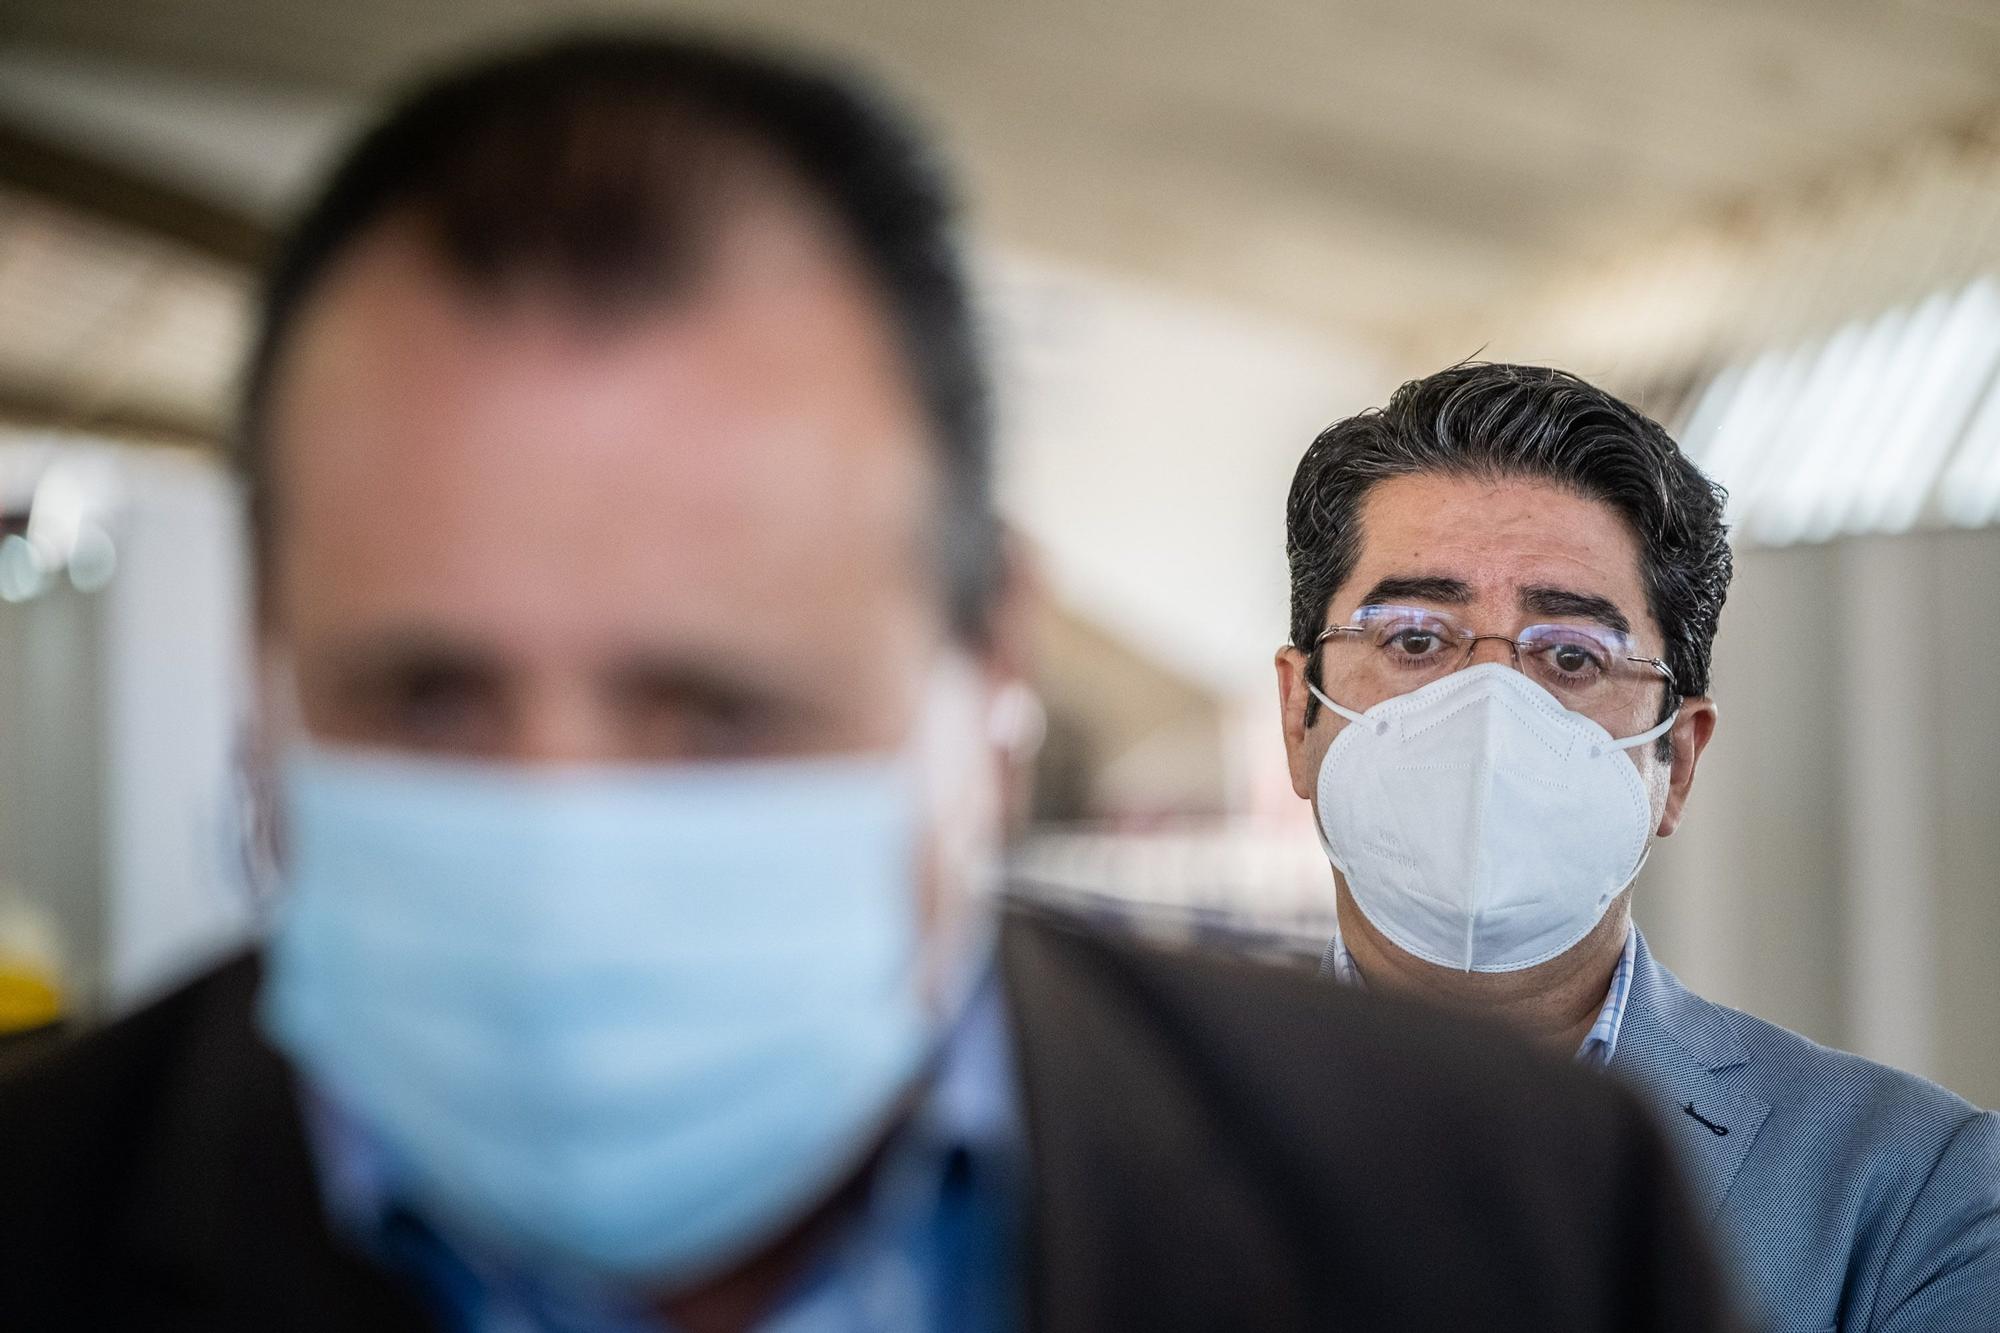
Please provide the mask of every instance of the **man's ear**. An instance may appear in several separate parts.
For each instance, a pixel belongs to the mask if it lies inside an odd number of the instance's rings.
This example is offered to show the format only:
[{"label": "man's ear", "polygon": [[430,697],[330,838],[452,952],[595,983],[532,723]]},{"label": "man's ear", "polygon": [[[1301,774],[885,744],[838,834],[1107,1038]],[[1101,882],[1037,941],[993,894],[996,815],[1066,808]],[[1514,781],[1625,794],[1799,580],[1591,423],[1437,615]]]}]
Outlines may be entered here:
[{"label": "man's ear", "polygon": [[1717,705],[1707,697],[1685,699],[1681,704],[1679,715],[1671,731],[1672,755],[1667,797],[1656,832],[1659,837],[1670,836],[1677,828],[1693,784],[1698,763],[1713,735],[1718,721]]},{"label": "man's ear", "polygon": [[1289,643],[1278,650],[1274,660],[1277,677],[1282,727],[1292,785],[1297,796],[1308,801],[1313,798],[1317,783],[1315,756],[1309,738],[1306,714],[1312,696],[1307,687],[1307,655]]}]

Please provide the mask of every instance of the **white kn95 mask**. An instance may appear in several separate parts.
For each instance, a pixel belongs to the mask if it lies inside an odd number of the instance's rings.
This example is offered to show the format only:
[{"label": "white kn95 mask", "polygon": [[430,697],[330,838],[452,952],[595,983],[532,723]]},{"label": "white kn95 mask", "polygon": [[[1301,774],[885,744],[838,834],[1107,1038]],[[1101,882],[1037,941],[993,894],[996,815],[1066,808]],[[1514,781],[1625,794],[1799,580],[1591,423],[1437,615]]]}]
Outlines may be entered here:
[{"label": "white kn95 mask", "polygon": [[1314,696],[1349,722],[1322,758],[1316,789],[1318,823],[1324,848],[1366,919],[1399,948],[1433,964],[1471,972],[1509,972],[1534,966],[1568,950],[1586,936],[1638,873],[1647,853],[1653,818],[1646,785],[1625,751],[1655,740],[1672,725],[1677,712],[1642,734],[1619,740],[1509,665],[1482,662],[1357,714],[1308,684]]}]

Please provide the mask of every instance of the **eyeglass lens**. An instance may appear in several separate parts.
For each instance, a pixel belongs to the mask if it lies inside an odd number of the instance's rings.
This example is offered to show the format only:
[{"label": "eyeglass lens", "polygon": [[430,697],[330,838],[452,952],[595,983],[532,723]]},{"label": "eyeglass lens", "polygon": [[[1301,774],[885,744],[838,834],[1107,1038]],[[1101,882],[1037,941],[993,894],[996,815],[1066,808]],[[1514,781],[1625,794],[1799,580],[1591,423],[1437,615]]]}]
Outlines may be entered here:
[{"label": "eyeglass lens", "polygon": [[1332,698],[1362,709],[1430,683],[1469,665],[1480,642],[1512,645],[1515,666],[1571,709],[1605,721],[1621,721],[1637,706],[1655,698],[1664,676],[1648,662],[1634,660],[1630,637],[1607,627],[1581,624],[1537,624],[1515,636],[1480,635],[1449,614],[1420,608],[1369,605],[1324,639],[1323,674]]}]

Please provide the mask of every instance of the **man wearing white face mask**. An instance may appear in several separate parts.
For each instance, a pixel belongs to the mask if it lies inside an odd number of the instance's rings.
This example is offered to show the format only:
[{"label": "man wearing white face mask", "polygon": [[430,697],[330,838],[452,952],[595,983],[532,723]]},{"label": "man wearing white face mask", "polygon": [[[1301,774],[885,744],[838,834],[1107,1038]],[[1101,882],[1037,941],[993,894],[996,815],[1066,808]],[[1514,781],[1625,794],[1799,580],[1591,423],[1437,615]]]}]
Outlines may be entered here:
[{"label": "man wearing white face mask", "polygon": [[1709,652],[1731,573],[1720,495],[1651,419],[1573,376],[1539,367],[1466,364],[1402,386],[1385,409],[1336,422],[1311,445],[1294,478],[1287,514],[1293,639],[1276,657],[1293,788],[1313,804],[1334,875],[1338,925],[1322,969],[1350,987],[1417,995],[1450,1008],[1497,1015],[1586,1065],[1626,1077],[1646,1093],[1689,1166],[1701,1212],[1714,1220],[1751,1303],[1779,1330],[1989,1330],[2000,1327],[2000,1119],[1925,1081],[1813,1043],[1688,993],[1653,957],[1631,919],[1630,891],[1653,838],[1674,832],[1718,716],[1708,694]]},{"label": "man wearing white face mask", "polygon": [[[1386,1328],[1697,1330],[1721,1326],[1712,1273],[1658,1139],[1623,1091],[1424,1015],[1289,976],[1146,952],[996,905],[991,885],[1005,792],[1031,731],[1018,685],[1018,583],[1001,557],[970,307],[938,179],[901,124],[840,79],[759,56],[669,38],[585,39],[463,70],[417,93],[353,151],[278,258],[248,379],[241,457],[255,527],[265,739],[275,758],[283,889],[271,942],[0,1090],[0,1323],[9,1328],[266,1330],[1184,1330]],[[1421,1150],[1329,1159],[1329,1140]]]}]

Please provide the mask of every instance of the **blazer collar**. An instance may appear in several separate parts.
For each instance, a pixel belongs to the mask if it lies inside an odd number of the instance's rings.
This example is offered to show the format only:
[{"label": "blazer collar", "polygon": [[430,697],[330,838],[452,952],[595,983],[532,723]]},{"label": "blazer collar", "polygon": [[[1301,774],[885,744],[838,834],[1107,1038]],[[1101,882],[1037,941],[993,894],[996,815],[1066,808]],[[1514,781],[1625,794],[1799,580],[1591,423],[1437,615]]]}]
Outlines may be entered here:
[{"label": "blazer collar", "polygon": [[1741,1038],[1732,1013],[1692,993],[1653,957],[1641,932],[1623,1026],[1610,1069],[1636,1086],[1653,1108],[1664,1132],[1680,1156],[1700,1216],[1714,1218],[1772,1107],[1749,1086],[1751,1054]]}]

